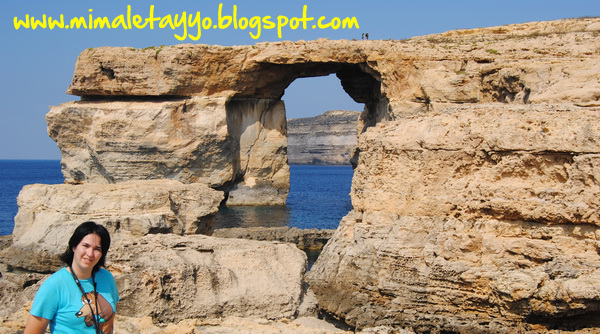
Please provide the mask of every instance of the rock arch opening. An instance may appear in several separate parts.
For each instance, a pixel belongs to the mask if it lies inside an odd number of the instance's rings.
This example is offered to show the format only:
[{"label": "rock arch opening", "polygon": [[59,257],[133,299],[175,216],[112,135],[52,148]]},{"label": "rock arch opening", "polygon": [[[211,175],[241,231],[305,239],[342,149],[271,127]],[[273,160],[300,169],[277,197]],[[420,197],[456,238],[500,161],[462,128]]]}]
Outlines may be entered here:
[{"label": "rock arch opening", "polygon": [[387,110],[388,100],[382,93],[380,75],[366,63],[314,62],[287,64],[260,62],[240,73],[239,80],[248,82],[238,87],[245,87],[228,100],[226,106],[228,129],[234,149],[234,178],[231,183],[225,185],[221,188],[226,192],[226,206],[247,205],[271,205],[285,204],[289,191],[289,175],[290,171],[287,158],[287,136],[285,104],[282,98],[287,88],[295,79],[324,76],[335,74],[339,80],[344,91],[357,103],[364,103],[365,107],[360,119],[361,131],[377,122]]},{"label": "rock arch opening", "polygon": [[357,126],[358,120],[364,108],[364,104],[356,103],[343,89],[338,78],[334,74],[327,76],[296,79],[286,90],[283,99],[285,105],[287,122],[288,152],[288,161],[290,165],[349,165],[357,144]]},{"label": "rock arch opening", "polygon": [[[309,231],[315,228],[321,230],[333,230],[337,228],[341,220],[352,208],[350,193],[353,170],[349,162],[356,148],[358,118],[365,106],[353,101],[343,89],[338,78],[334,74],[324,77],[299,78],[287,87],[283,99],[286,105],[288,138],[288,160],[290,167],[290,191],[286,203],[289,210],[289,226],[304,229],[304,233],[308,233],[306,239],[314,238]],[[304,248],[308,258],[308,269],[315,262],[328,239],[319,239],[306,244]]]}]

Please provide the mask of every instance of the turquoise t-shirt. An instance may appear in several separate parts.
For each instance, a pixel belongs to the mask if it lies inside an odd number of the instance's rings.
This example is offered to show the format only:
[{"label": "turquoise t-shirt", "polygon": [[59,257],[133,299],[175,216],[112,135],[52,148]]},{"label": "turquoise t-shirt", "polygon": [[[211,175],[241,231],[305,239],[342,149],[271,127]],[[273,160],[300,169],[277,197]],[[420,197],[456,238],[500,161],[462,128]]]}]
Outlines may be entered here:
[{"label": "turquoise t-shirt", "polygon": [[[41,317],[49,320],[50,331],[55,334],[61,334],[96,333],[93,325],[90,307],[91,304],[95,314],[100,314],[100,328],[103,333],[112,333],[116,308],[116,303],[119,299],[116,285],[112,273],[102,268],[94,274],[98,296],[97,300],[94,299],[92,279],[80,280],[88,299],[92,300],[89,305],[83,297],[81,291],[70,272],[66,268],[62,268],[44,281],[36,294],[30,313],[35,316]],[[96,313],[96,304],[100,311]]]}]

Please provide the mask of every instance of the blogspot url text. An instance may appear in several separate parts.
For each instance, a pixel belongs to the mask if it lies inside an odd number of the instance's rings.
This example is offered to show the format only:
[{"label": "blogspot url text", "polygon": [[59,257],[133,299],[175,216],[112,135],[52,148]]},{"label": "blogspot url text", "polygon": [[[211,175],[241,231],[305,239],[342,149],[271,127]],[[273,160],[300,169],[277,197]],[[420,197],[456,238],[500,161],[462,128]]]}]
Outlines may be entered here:
[{"label": "blogspot url text", "polygon": [[200,11],[193,13],[188,13],[184,11],[180,14],[158,16],[154,16],[154,5],[150,6],[148,16],[143,16],[132,13],[131,5],[128,5],[126,14],[122,14],[112,17],[100,16],[96,18],[93,14],[93,9],[89,9],[87,16],[79,16],[73,17],[65,24],[64,14],[60,14],[58,19],[43,14],[40,19],[26,14],[24,18],[14,17],[14,26],[16,30],[23,29],[29,29],[33,30],[40,29],[122,29],[126,30],[133,29],[171,29],[175,31],[174,37],[181,41],[188,39],[196,41],[200,39],[203,32],[211,29],[218,30],[230,29],[243,30],[248,30],[252,39],[260,38],[262,31],[276,29],[278,38],[282,38],[284,28],[293,30],[300,29],[360,29],[357,17],[349,17],[341,18],[337,17],[329,18],[322,16],[317,18],[307,15],[308,9],[304,4],[301,17],[291,17],[280,15],[276,17],[268,16],[258,16],[246,17],[238,14],[237,6],[233,4],[231,15],[223,15],[223,3],[218,6],[218,13],[215,20],[210,16],[202,16]]}]

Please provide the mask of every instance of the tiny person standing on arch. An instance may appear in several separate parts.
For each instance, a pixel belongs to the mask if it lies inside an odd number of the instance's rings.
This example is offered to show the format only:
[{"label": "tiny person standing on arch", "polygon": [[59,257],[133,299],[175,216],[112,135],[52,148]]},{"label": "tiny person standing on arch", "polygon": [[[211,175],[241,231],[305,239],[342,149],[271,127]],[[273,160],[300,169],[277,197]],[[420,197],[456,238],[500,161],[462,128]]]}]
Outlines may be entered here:
[{"label": "tiny person standing on arch", "polygon": [[74,334],[85,333],[108,334],[113,333],[113,328],[116,309],[116,303],[119,299],[116,285],[112,274],[103,268],[111,241],[108,231],[104,227],[93,222],[85,222],[78,226],[69,240],[67,250],[59,257],[67,265],[49,277],[44,281],[36,294],[25,329],[24,334],[42,334],[49,323],[51,333],[61,333]]}]

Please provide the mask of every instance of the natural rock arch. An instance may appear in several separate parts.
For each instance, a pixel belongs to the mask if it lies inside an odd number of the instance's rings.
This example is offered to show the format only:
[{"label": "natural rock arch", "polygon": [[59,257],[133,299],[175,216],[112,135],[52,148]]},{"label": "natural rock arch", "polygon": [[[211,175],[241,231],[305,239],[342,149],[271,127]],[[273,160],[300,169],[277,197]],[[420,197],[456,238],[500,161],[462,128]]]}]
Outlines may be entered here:
[{"label": "natural rock arch", "polygon": [[[282,182],[273,185],[273,181],[277,182],[273,171],[287,170],[287,140],[285,107],[282,98],[285,90],[294,80],[301,78],[323,76],[335,73],[340,80],[342,87],[355,102],[365,104],[364,120],[368,120],[364,125],[371,125],[382,105],[387,106],[387,100],[381,93],[380,82],[377,78],[378,73],[368,67],[366,63],[353,64],[330,62],[309,62],[298,64],[285,64],[261,63],[251,74],[241,73],[242,78],[247,76],[261,78],[259,85],[255,85],[251,91],[237,93],[226,102],[228,132],[233,138],[237,149],[233,159],[235,180],[219,188],[227,193],[227,205],[241,205],[264,204],[255,202],[257,198],[268,198],[272,202],[282,203],[275,198],[290,186]],[[279,192],[275,193],[272,188],[280,188]],[[262,132],[271,132],[271,136]],[[271,160],[272,164],[264,164]]]}]

